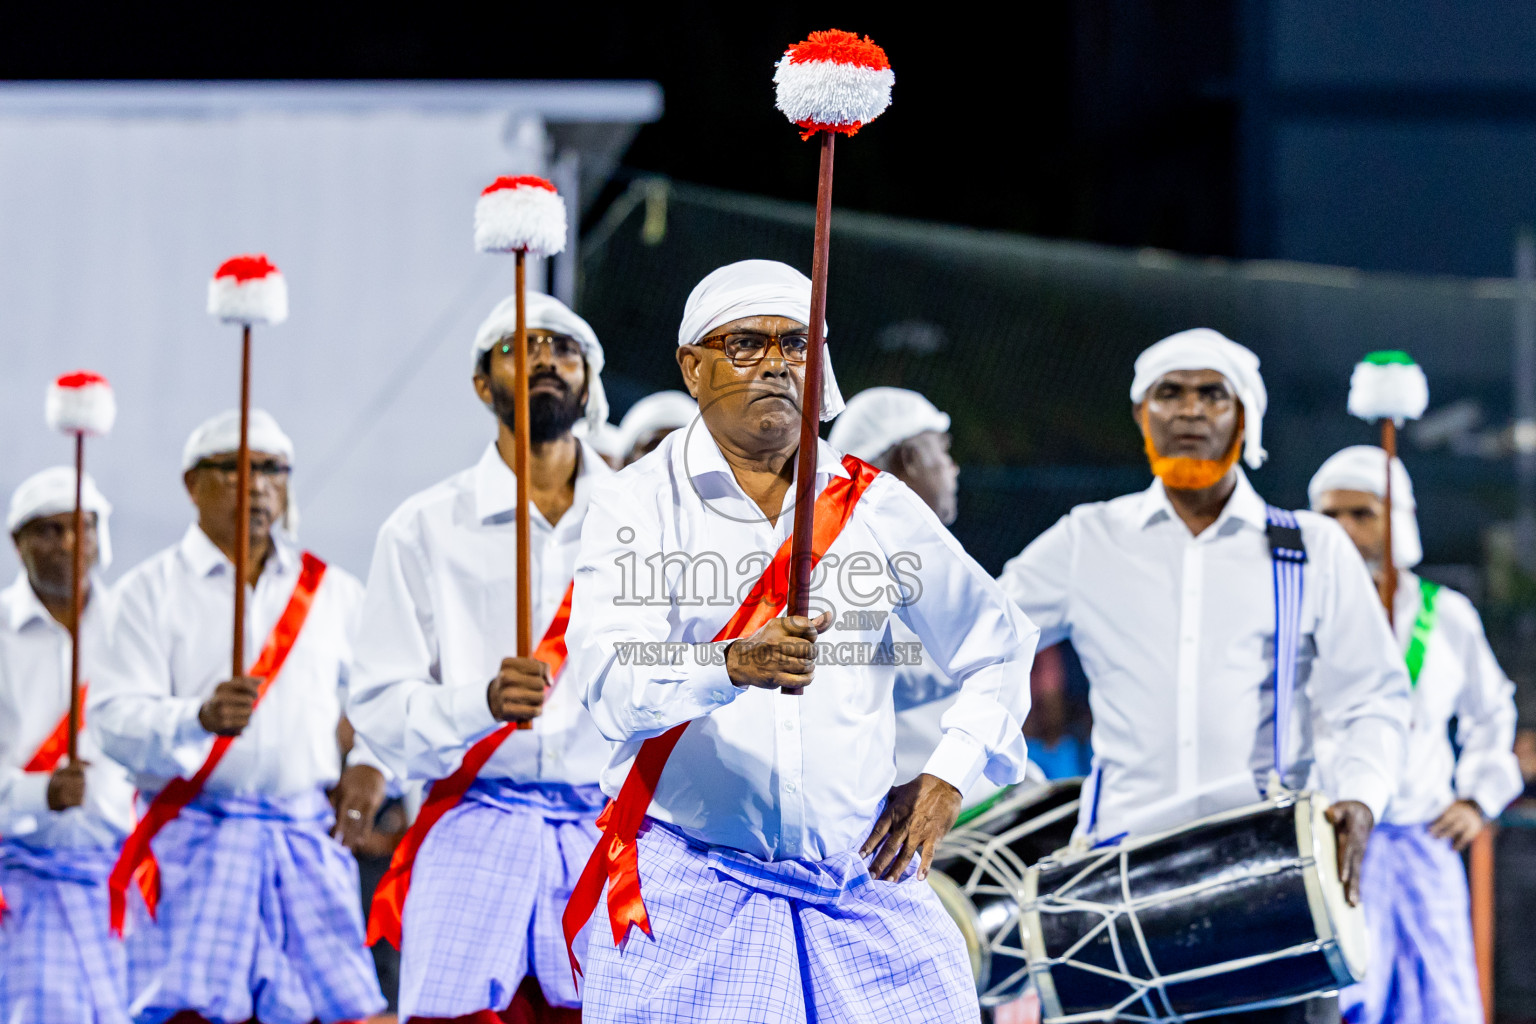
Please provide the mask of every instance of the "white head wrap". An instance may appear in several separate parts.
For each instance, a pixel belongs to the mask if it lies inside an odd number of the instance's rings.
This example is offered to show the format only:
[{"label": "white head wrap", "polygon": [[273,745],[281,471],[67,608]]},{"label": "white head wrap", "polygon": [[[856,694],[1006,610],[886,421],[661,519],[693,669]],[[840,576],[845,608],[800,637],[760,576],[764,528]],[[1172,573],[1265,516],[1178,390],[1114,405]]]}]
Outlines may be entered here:
[{"label": "white head wrap", "polygon": [[[1324,494],[1330,491],[1347,490],[1371,493],[1384,500],[1386,487],[1386,453],[1382,448],[1371,445],[1355,445],[1343,449],[1326,460],[1309,482],[1308,495],[1312,509],[1317,510]],[[1394,458],[1392,464],[1392,520],[1393,562],[1399,568],[1411,568],[1422,560],[1423,555],[1411,478],[1401,460]]]},{"label": "white head wrap", "polygon": [[848,401],[845,411],[832,428],[828,440],[832,447],[867,461],[875,459],[891,448],[924,432],[948,432],[951,418],[917,392],[901,388],[882,386],[860,391]]},{"label": "white head wrap", "polygon": [[[57,466],[35,473],[21,483],[11,497],[7,520],[7,529],[12,534],[33,520],[74,511],[76,473],[73,467]],[[95,513],[97,520],[98,566],[103,569],[110,567],[112,556],[109,523],[112,508],[87,473],[82,484],[82,504],[85,511]]]},{"label": "white head wrap", "polygon": [[600,455],[607,459],[621,458],[627,450],[623,443],[624,438],[620,427],[605,420],[594,426],[590,420],[582,419],[572,426],[572,435],[588,443]]},{"label": "white head wrap", "polygon": [[[782,316],[808,325],[810,321],[811,281],[797,270],[781,262],[765,260],[744,260],[718,268],[699,282],[688,297],[679,331],[679,346],[696,344],[717,328],[735,320],[753,316]],[[822,376],[821,421],[830,421],[842,411],[844,403],[834,375],[828,346],[823,348]]]},{"label": "white head wrap", "polygon": [[[527,330],[543,330],[572,337],[581,345],[587,368],[588,395],[585,410],[585,417],[591,429],[607,422],[608,404],[600,375],[604,365],[604,352],[596,334],[588,323],[558,299],[540,292],[528,291],[525,297],[525,317]],[[477,329],[472,354],[474,371],[478,373],[482,357],[497,344],[516,332],[516,299],[514,295],[501,300]]]},{"label": "white head wrap", "polygon": [[621,450],[619,456],[625,456],[642,439],[659,430],[669,430],[687,426],[698,414],[697,402],[685,392],[669,390],[654,393],[638,400],[625,414],[619,425]]},{"label": "white head wrap", "polygon": [[1243,406],[1245,429],[1242,460],[1253,470],[1262,465],[1267,455],[1261,443],[1263,417],[1267,407],[1267,394],[1259,369],[1259,359],[1252,351],[1209,328],[1196,328],[1177,333],[1158,342],[1143,351],[1136,360],[1130,396],[1133,403],[1140,403],[1154,382],[1166,373],[1183,370],[1211,370],[1221,373],[1232,387]]},{"label": "white head wrap", "polygon": [[[213,456],[238,451],[240,418],[238,409],[231,409],[209,418],[192,431],[184,446],[182,462],[184,471],[192,469],[200,462]],[[271,415],[264,410],[253,407],[250,411],[248,427],[248,443],[251,451],[281,456],[291,465],[294,459],[294,444]],[[284,526],[289,535],[296,535],[299,519],[294,487],[290,479],[287,490],[288,501],[284,517]]]}]

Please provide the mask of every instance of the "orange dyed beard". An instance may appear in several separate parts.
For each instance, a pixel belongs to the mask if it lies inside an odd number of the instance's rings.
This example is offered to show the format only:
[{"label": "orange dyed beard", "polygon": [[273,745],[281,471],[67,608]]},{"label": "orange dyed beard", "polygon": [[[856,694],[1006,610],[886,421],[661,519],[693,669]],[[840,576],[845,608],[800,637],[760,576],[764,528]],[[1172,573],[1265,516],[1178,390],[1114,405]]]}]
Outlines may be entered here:
[{"label": "orange dyed beard", "polygon": [[1244,432],[1243,416],[1240,410],[1231,448],[1222,459],[1214,460],[1163,456],[1157,451],[1149,430],[1146,406],[1142,405],[1141,422],[1145,452],[1154,475],[1163,482],[1166,488],[1180,490],[1201,490],[1214,486],[1222,480],[1235,464],[1243,446]]}]

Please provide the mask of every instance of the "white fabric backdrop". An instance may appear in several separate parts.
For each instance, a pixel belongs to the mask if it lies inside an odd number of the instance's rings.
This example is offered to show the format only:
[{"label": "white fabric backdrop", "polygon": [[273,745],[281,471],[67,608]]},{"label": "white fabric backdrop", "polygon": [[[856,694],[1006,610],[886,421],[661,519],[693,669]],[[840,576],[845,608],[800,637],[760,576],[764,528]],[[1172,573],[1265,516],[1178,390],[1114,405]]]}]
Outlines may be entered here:
[{"label": "white fabric backdrop", "polygon": [[[60,373],[80,367],[102,372],[115,388],[121,413],[111,437],[88,443],[87,466],[115,507],[113,577],[179,537],[192,515],[180,478],[180,449],[193,425],[238,400],[239,329],[218,324],[204,313],[206,282],[222,259],[243,252],[266,252],[289,279],[291,320],[255,333],[253,403],[272,411],[295,441],[301,541],[335,564],[365,575],[377,526],[405,496],[475,461],[494,424],[469,387],[473,327],[511,286],[512,261],[473,252],[472,213],[477,191],[497,174],[538,170],[544,155],[509,149],[506,113],[378,111],[261,112],[199,117],[151,112],[121,116],[0,113],[0,444],[0,495],[6,497],[31,471],[72,458],[70,441],[47,430],[41,416],[45,385]],[[16,571],[10,543],[0,553],[0,580]]]}]

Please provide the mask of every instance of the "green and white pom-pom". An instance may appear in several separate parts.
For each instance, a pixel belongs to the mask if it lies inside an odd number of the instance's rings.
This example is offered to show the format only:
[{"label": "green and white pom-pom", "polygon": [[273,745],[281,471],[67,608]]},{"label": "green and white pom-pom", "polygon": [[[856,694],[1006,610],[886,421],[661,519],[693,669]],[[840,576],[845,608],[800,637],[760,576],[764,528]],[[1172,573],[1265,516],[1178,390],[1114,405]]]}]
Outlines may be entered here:
[{"label": "green and white pom-pom", "polygon": [[1417,419],[1423,415],[1428,403],[1428,384],[1422,369],[1405,351],[1379,351],[1367,354],[1353,369],[1348,400],[1348,412],[1352,415],[1371,421],[1389,418],[1399,425],[1406,419]]}]

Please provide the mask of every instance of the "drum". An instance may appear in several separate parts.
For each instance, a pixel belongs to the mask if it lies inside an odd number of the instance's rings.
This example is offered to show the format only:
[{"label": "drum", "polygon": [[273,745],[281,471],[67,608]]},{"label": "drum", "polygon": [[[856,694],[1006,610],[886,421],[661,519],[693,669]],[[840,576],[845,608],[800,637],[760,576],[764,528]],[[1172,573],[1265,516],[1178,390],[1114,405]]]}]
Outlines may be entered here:
[{"label": "drum", "polygon": [[1187,1019],[1290,1003],[1337,990],[1363,977],[1368,947],[1363,912],[1347,905],[1338,879],[1334,831],[1322,813],[1327,803],[1317,795],[1284,793],[1272,800],[1207,818],[1176,830],[1131,840],[1114,847],[1055,856],[1019,875],[1013,862],[1003,857],[978,866],[978,878],[959,893],[970,902],[968,926],[984,944],[986,974],[977,973],[983,1006],[1013,999],[1031,978],[1037,987],[1046,1021],[1152,1020]]},{"label": "drum", "polygon": [[1076,778],[1043,784],[1025,783],[1003,789],[976,807],[965,810],[937,850],[928,881],[964,936],[979,991],[987,1007],[1004,1004],[1022,993],[1027,979],[1022,951],[1010,953],[1020,945],[1016,936],[1017,910],[1028,866],[1067,846],[1076,825],[1079,795],[1084,779]]}]

